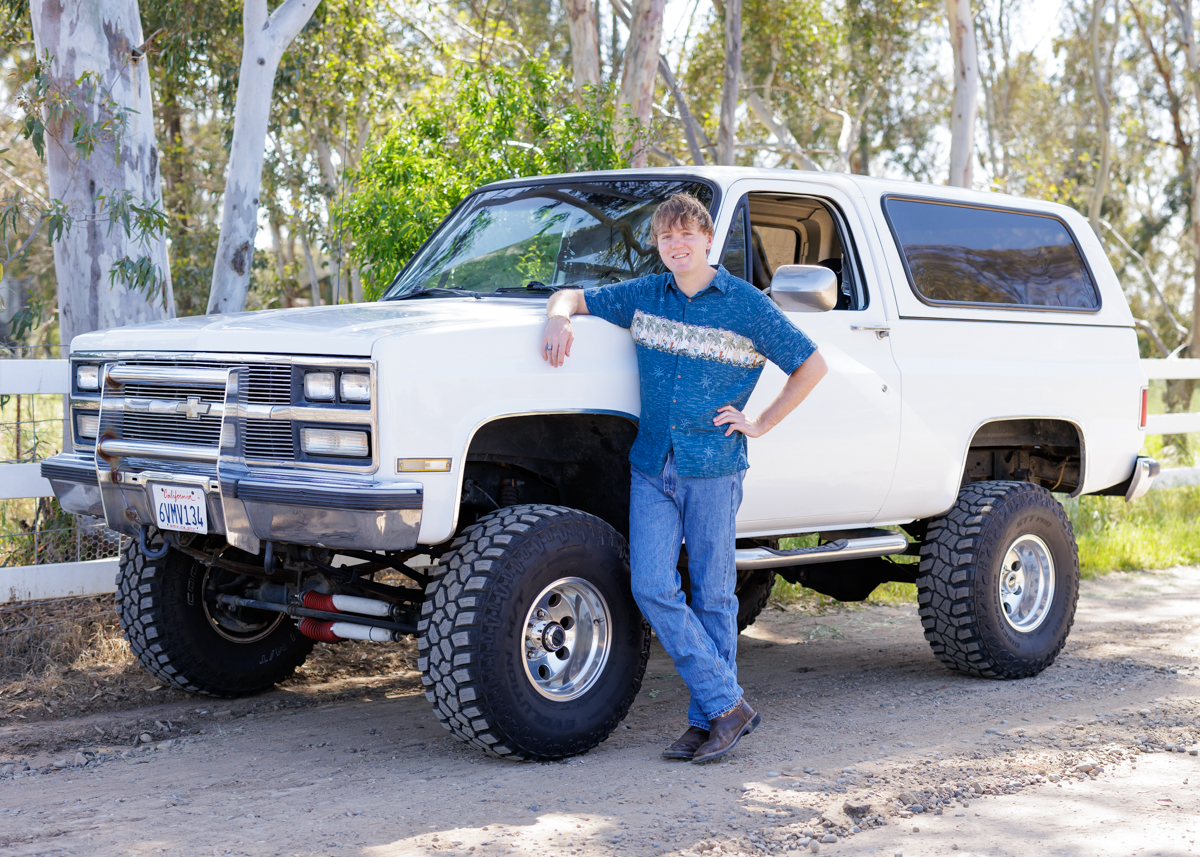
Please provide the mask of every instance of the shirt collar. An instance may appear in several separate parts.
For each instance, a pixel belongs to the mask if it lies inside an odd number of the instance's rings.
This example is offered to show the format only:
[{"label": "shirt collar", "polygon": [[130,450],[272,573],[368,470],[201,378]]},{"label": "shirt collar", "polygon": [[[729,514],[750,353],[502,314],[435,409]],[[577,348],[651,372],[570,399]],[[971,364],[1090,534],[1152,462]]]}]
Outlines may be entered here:
[{"label": "shirt collar", "polygon": [[[720,263],[716,267],[716,273],[713,279],[708,286],[696,295],[696,297],[704,293],[710,288],[714,287],[723,294],[725,294],[732,276]],[[673,288],[682,293],[677,284],[673,273],[668,272],[667,277],[667,283]]]}]

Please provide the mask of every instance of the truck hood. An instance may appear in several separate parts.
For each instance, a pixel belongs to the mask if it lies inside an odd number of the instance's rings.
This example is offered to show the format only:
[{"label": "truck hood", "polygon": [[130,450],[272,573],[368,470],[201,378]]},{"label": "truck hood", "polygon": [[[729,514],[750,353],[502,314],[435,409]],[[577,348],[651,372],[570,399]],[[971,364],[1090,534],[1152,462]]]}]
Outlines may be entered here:
[{"label": "truck hood", "polygon": [[414,335],[450,327],[503,327],[527,323],[531,318],[544,317],[546,301],[536,298],[491,298],[425,297],[402,301],[258,311],[224,315],[195,316],[97,331],[78,336],[72,342],[71,351],[146,351],[299,354],[338,356],[370,356],[378,340],[395,335]]}]

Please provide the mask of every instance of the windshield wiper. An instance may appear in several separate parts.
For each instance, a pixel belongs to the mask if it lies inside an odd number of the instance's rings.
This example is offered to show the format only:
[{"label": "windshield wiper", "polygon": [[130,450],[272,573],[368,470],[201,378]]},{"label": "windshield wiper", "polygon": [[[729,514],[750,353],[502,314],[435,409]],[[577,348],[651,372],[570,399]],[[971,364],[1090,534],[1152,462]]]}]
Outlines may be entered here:
[{"label": "windshield wiper", "polygon": [[479,293],[461,289],[442,287],[423,287],[410,292],[405,293],[394,298],[391,300],[401,300],[414,297],[426,295],[438,295],[467,296],[472,297],[478,300],[483,296]]},{"label": "windshield wiper", "polygon": [[560,286],[548,285],[538,281],[532,281],[521,287],[500,287],[494,290],[495,293],[530,292],[556,292],[563,289],[578,288],[574,286]]}]

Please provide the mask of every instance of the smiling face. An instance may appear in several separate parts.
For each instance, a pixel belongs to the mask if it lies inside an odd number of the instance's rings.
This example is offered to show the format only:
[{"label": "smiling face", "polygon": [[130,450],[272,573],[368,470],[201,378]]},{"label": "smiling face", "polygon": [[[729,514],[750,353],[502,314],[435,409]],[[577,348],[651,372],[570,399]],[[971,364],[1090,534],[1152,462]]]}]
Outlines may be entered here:
[{"label": "smiling face", "polygon": [[703,271],[708,265],[707,256],[712,244],[712,234],[701,230],[698,224],[690,223],[681,220],[660,231],[657,236],[657,245],[660,256],[668,270],[678,277]]}]

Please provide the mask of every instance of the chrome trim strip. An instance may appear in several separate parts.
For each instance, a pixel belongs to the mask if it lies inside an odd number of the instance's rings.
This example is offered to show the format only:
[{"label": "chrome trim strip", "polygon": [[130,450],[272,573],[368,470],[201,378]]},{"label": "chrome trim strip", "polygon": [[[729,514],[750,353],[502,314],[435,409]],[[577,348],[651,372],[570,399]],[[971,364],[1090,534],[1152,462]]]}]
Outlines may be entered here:
[{"label": "chrome trim strip", "polygon": [[133,366],[118,363],[111,368],[107,376],[108,380],[116,384],[135,383],[153,385],[169,385],[184,384],[215,387],[224,387],[227,380],[227,370],[195,367],[164,367]]},{"label": "chrome trim strip", "polygon": [[101,440],[98,450],[99,456],[109,456],[114,458],[135,457],[153,459],[157,458],[180,461],[193,461],[207,463],[216,463],[219,456],[218,448],[213,447],[178,444],[170,444],[135,441],[126,441],[114,438]]},{"label": "chrome trim strip", "polygon": [[765,548],[736,549],[735,554],[736,568],[740,570],[765,569],[817,564],[869,557],[875,557],[901,553],[908,547],[908,539],[902,533],[891,536],[877,536],[847,540],[847,545],[840,550],[791,555],[781,554]]},{"label": "chrome trim strip", "polygon": [[[347,423],[371,425],[371,411],[362,408],[344,409],[319,406],[246,404],[246,418],[285,422],[299,421],[310,422]],[[184,416],[179,407],[188,405],[187,399],[150,399],[134,397],[107,399],[106,406],[118,410],[169,416]],[[223,417],[225,410],[224,402],[205,402],[208,408],[204,416]],[[98,409],[98,402],[93,408]]]}]

